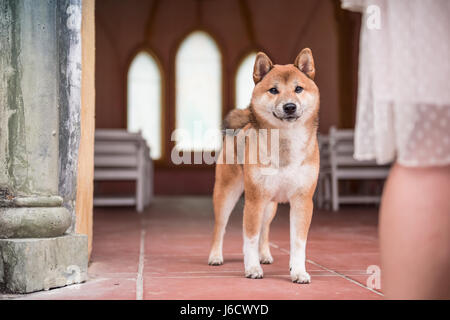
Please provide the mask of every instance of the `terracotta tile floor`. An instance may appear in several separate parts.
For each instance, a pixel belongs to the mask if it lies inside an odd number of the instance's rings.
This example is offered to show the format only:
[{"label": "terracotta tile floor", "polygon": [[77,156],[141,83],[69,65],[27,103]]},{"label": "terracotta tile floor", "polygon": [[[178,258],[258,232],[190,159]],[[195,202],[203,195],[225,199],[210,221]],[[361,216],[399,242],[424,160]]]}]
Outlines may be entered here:
[{"label": "terracotta tile floor", "polygon": [[263,265],[264,279],[254,280],[246,279],[243,275],[242,236],[242,215],[243,201],[239,202],[231,217],[224,243],[224,266],[207,266],[207,260],[213,225],[212,202],[210,197],[158,197],[142,216],[129,209],[96,209],[94,216],[94,246],[89,271],[89,280],[83,284],[20,296],[9,296],[9,298],[34,299],[383,299],[382,294],[366,286],[368,265],[379,265],[379,258],[377,238],[377,210],[373,208],[347,208],[337,213],[318,211],[314,214],[307,247],[307,269],[312,277],[312,283],[307,285],[292,284],[289,275],[289,232],[288,205],[280,206],[271,228],[271,243],[274,260],[273,265]]}]

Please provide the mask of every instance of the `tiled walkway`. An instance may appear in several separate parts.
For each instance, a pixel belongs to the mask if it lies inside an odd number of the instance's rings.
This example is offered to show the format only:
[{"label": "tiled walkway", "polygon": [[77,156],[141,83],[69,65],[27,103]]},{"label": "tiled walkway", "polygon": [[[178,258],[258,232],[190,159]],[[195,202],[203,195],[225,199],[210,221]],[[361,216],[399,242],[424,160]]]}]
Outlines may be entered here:
[{"label": "tiled walkway", "polygon": [[96,209],[94,216],[94,248],[89,269],[89,280],[83,284],[16,297],[28,299],[383,299],[378,291],[367,288],[366,283],[369,276],[366,271],[370,265],[379,265],[379,256],[377,240],[377,210],[368,208],[360,209],[345,209],[337,213],[319,211],[314,214],[307,247],[307,271],[312,275],[312,283],[307,285],[293,284],[289,276],[289,232],[288,205],[280,206],[271,227],[271,243],[274,260],[273,265],[263,265],[264,279],[251,280],[243,276],[242,237],[242,202],[240,202],[231,217],[224,243],[224,266],[208,266],[207,261],[213,225],[212,203],[210,197],[187,197],[165,198],[159,197],[142,216],[129,209]]}]

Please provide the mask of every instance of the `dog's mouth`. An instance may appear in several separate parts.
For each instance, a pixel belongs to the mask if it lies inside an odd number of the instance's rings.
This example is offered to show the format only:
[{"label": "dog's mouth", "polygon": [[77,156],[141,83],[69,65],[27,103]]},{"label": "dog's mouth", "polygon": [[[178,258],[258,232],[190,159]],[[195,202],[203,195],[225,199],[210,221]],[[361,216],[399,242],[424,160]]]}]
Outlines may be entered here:
[{"label": "dog's mouth", "polygon": [[276,113],[274,112],[272,112],[273,116],[282,121],[284,121],[293,122],[297,120],[300,116],[296,115],[288,115],[280,117],[281,116],[276,115]]}]

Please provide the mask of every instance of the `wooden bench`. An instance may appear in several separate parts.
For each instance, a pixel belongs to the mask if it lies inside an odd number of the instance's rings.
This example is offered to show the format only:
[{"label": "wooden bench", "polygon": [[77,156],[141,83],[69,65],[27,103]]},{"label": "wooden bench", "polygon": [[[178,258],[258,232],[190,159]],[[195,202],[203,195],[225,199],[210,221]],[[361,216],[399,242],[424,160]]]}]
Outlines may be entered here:
[{"label": "wooden bench", "polygon": [[329,134],[329,150],[331,169],[332,193],[332,205],[333,211],[338,211],[340,203],[380,203],[381,195],[352,195],[344,196],[339,193],[339,180],[352,179],[364,180],[375,179],[386,179],[389,173],[390,165],[379,166],[375,161],[359,161],[353,158],[354,148],[354,131],[350,129],[337,129],[331,126]]},{"label": "wooden bench", "polygon": [[121,129],[97,129],[95,133],[94,177],[94,181],[136,181],[135,195],[131,196],[94,196],[94,206],[135,206],[138,212],[142,212],[147,205],[151,202],[153,195],[153,163],[150,157],[150,150],[145,140],[140,133],[131,133]]},{"label": "wooden bench", "polygon": [[317,208],[321,208],[328,207],[331,203],[331,169],[329,149],[329,137],[330,136],[318,133],[318,140],[320,159],[320,168],[317,186],[314,198]]}]

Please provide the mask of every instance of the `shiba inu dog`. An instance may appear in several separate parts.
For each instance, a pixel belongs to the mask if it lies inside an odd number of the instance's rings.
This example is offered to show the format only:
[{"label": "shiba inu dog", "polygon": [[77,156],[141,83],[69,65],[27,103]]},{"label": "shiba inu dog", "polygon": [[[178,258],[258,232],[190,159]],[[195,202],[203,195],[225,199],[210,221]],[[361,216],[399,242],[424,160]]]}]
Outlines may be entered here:
[{"label": "shiba inu dog", "polygon": [[[241,164],[224,162],[216,165],[216,177],[213,195],[215,222],[212,245],[209,257],[209,265],[223,265],[222,245],[227,222],[230,214],[241,194],[245,191],[245,199],[243,223],[245,277],[255,279],[264,277],[260,263],[269,264],[273,262],[269,244],[269,230],[270,224],[276,213],[278,203],[290,202],[290,273],[292,281],[296,283],[310,283],[310,277],[305,268],[305,251],[307,236],[312,216],[313,206],[312,198],[316,187],[319,168],[319,153],[317,137],[319,102],[319,90],[314,81],[315,67],[311,49],[305,48],[299,54],[292,65],[274,65],[268,56],[261,52],[257,54],[254,66],[253,77],[255,85],[249,107],[243,110],[234,110],[226,117],[224,125],[225,129],[239,129],[237,137],[244,135],[250,130],[266,129],[269,135],[276,132],[278,136],[278,152],[270,153],[269,160],[278,163],[277,169],[270,174],[264,172],[268,164],[248,162],[248,151],[251,147],[249,139],[245,140],[245,161]],[[228,154],[237,148],[234,136],[225,136],[224,144],[218,159],[228,159]],[[257,148],[267,153],[267,149],[259,144]]]}]

